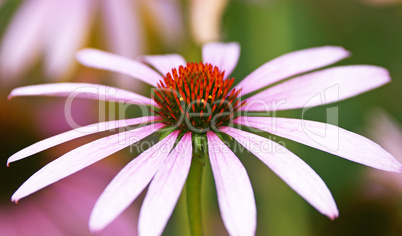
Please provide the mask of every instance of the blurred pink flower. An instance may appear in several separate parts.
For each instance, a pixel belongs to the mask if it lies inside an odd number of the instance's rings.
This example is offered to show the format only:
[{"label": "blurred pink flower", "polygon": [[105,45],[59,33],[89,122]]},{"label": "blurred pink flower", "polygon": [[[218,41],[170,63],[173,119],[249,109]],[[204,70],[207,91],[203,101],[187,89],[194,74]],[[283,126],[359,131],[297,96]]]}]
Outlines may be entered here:
[{"label": "blurred pink flower", "polygon": [[[156,235],[161,234],[175,206],[187,177],[192,159],[192,155],[202,150],[208,154],[215,180],[221,216],[230,235],[248,235],[256,233],[256,208],[252,187],[246,171],[240,161],[221,139],[228,135],[256,156],[317,210],[332,219],[338,217],[338,210],[331,194],[324,182],[306,163],[284,147],[271,140],[241,129],[245,125],[255,132],[266,132],[292,140],[367,166],[393,172],[402,172],[402,166],[394,157],[378,145],[362,136],[328,124],[305,120],[270,117],[253,117],[245,114],[250,111],[271,111],[310,107],[339,101],[376,88],[390,81],[388,71],[381,67],[365,65],[341,66],[304,73],[330,65],[348,56],[349,52],[340,47],[326,46],[297,51],[284,55],[264,64],[241,81],[235,88],[231,89],[234,79],[227,79],[236,66],[241,50],[237,43],[208,43],[202,49],[203,63],[186,63],[184,59],[178,54],[145,56],[143,60],[154,67],[157,71],[139,62],[94,49],[85,49],[77,54],[77,59],[86,66],[118,72],[129,75],[156,87],[151,99],[129,91],[101,85],[78,83],[45,84],[17,88],[10,93],[10,98],[18,96],[44,96],[81,97],[147,106],[157,115],[123,120],[105,122],[72,130],[33,144],[10,157],[8,163],[13,162],[73,139],[90,134],[120,127],[135,126],[130,130],[102,138],[72,150],[44,167],[28,179],[12,196],[12,200],[16,201],[112,154],[158,131],[162,133],[164,138],[125,166],[115,177],[101,195],[94,207],[90,221],[90,230],[100,231],[111,222],[150,184],[139,215],[139,233],[146,235]],[[239,99],[240,91],[249,96],[246,104]],[[335,95],[326,91],[334,85],[338,88]],[[320,140],[314,139],[313,134],[325,134]],[[207,147],[198,147],[202,136]],[[325,99],[313,99],[325,92]],[[166,127],[176,130],[168,134]],[[269,85],[268,89],[255,93]],[[280,106],[270,106],[279,102]],[[177,145],[171,150],[177,140]]]},{"label": "blurred pink flower", "polygon": [[361,1],[368,4],[376,6],[387,6],[396,5],[402,3],[402,0],[359,0]]},{"label": "blurred pink flower", "polygon": [[[377,109],[371,113],[369,118],[368,135],[374,140],[382,146],[393,155],[400,162],[402,162],[402,129],[399,123],[393,118],[384,111]],[[386,187],[390,190],[402,195],[402,179],[400,175],[394,173],[386,172],[382,172],[374,169],[368,171],[368,175],[370,179],[370,185],[372,192],[376,194],[380,193],[384,191],[384,187]]]},{"label": "blurred pink flower", "polygon": [[155,18],[156,25],[162,25],[170,30],[161,34],[162,37],[171,43],[174,36],[179,37],[182,28],[180,24],[180,16],[176,1],[163,1],[159,0],[151,1],[128,0],[25,0],[18,9],[10,23],[3,37],[0,47],[0,66],[1,76],[5,83],[12,83],[14,78],[20,76],[35,64],[39,59],[43,57],[46,77],[53,81],[68,77],[75,65],[74,55],[78,50],[87,45],[93,31],[96,19],[100,18],[103,22],[102,27],[103,39],[106,43],[106,49],[115,53],[132,58],[144,52],[143,32],[138,12],[140,4],[149,5],[150,11],[156,11],[158,4],[162,5],[165,12],[164,17]]},{"label": "blurred pink flower", "polygon": [[[12,205],[0,203],[1,208],[0,215],[0,235],[9,236],[18,236],[39,235],[43,236],[70,235],[92,235],[88,229],[87,223],[92,207],[103,188],[112,177],[116,170],[115,166],[101,166],[97,165],[78,173],[70,178],[61,181],[42,192],[41,192],[19,205]],[[99,235],[137,235],[137,229],[136,225],[137,217],[137,213],[134,208],[130,208]]]}]

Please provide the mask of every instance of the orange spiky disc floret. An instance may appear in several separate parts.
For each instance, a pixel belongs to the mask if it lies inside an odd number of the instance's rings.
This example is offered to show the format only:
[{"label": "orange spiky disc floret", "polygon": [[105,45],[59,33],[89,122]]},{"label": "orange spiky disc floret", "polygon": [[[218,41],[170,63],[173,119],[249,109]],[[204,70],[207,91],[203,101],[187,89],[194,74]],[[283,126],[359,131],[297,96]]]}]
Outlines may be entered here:
[{"label": "orange spiky disc floret", "polygon": [[153,98],[160,107],[160,110],[153,111],[165,119],[164,123],[173,126],[177,126],[184,131],[205,132],[212,128],[216,128],[221,125],[226,125],[233,117],[236,111],[245,104],[245,101],[240,102],[238,96],[241,90],[231,89],[234,79],[224,79],[224,71],[220,71],[219,68],[208,63],[205,64],[201,63],[187,63],[186,67],[180,66],[177,71],[176,67],[164,77],[158,84],[158,88],[154,90]]}]

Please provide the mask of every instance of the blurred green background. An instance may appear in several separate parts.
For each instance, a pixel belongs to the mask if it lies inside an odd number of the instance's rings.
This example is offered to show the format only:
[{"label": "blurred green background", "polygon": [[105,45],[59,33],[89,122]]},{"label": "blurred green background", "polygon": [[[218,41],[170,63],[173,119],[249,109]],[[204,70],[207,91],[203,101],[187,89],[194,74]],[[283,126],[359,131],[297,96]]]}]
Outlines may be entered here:
[{"label": "blurred green background", "polygon": [[[353,53],[351,57],[338,63],[342,65],[357,64],[379,65],[389,70],[393,81],[385,86],[344,101],[311,109],[306,113],[304,118],[326,122],[326,108],[337,106],[339,110],[339,127],[367,136],[369,114],[376,108],[380,108],[388,112],[398,122],[402,124],[402,2],[387,4],[369,4],[363,0],[233,0],[228,2],[221,21],[221,41],[238,41],[242,48],[240,60],[237,67],[232,75],[238,82],[260,65],[278,56],[295,50],[326,45],[340,45]],[[286,146],[309,164],[323,179],[331,191],[340,211],[340,217],[333,221],[320,214],[285,184],[262,163],[248,154],[241,155],[240,158],[248,171],[255,194],[258,214],[257,235],[402,235],[402,191],[390,186],[382,186],[380,192],[371,192],[379,186],[367,176],[371,169],[297,143],[286,141]],[[8,199],[23,181],[46,163],[56,158],[59,151],[46,151],[6,168],[7,157],[28,145],[69,128],[54,129],[47,132],[41,132],[49,119],[62,119],[63,109],[54,105],[58,101],[62,104],[63,99],[43,98],[23,98],[7,101],[6,97],[13,87],[1,85],[0,104],[1,161],[0,170],[1,207],[11,204]],[[152,28],[146,31],[146,44],[144,52],[161,54],[172,52],[182,53],[187,59],[200,60],[200,46],[195,43],[190,33],[189,18],[191,14],[188,1],[181,1],[185,36],[181,44],[173,46],[165,46],[155,38]],[[212,174],[208,164],[204,175],[203,188],[204,227],[207,235],[218,235],[227,234],[220,217]],[[185,200],[182,196],[165,231],[166,235],[189,234],[186,217]],[[81,68],[71,77],[71,81],[91,82],[113,84],[110,74]],[[20,1],[6,1],[0,11],[0,34],[4,33],[9,22]],[[83,116],[82,122],[86,124],[96,121],[97,103],[82,101],[88,109],[77,111],[77,116]],[[27,85],[43,82],[39,63],[37,67],[24,76],[18,85]],[[279,113],[281,116],[301,118],[301,109]],[[120,152],[125,157],[117,160],[122,166],[132,158],[127,150]],[[94,39],[93,45],[98,45]],[[134,204],[140,204],[140,199]]]}]

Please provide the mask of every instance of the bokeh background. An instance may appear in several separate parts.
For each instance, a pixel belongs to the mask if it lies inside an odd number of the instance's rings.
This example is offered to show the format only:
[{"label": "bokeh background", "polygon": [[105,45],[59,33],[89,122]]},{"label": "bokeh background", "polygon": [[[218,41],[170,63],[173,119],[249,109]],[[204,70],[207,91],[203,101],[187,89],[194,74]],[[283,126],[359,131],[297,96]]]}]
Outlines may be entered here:
[{"label": "bokeh background", "polygon": [[[95,47],[133,58],[143,54],[181,53],[190,61],[201,61],[200,50],[202,43],[213,40],[239,42],[242,48],[240,60],[232,75],[238,81],[267,61],[294,50],[326,45],[340,45],[351,51],[353,56],[337,64],[369,64],[383,66],[389,70],[393,81],[385,86],[345,101],[310,109],[303,118],[326,122],[326,108],[338,107],[338,126],[366,136],[379,143],[401,161],[402,83],[402,0],[234,0],[188,1],[160,0],[144,1],[138,0],[66,1],[32,0],[26,1],[0,0],[0,235],[90,235],[87,225],[91,209],[100,193],[117,172],[136,155],[126,149],[73,176],[59,182],[24,199],[17,205],[10,201],[12,193],[31,175],[47,163],[73,148],[95,139],[96,135],[79,139],[40,153],[6,167],[6,161],[9,156],[32,143],[70,129],[64,117],[64,100],[59,98],[19,98],[8,101],[7,96],[13,88],[24,85],[62,81],[98,83],[122,87],[146,95],[150,88],[123,76],[81,67],[73,59],[74,52],[85,47]],[[374,170],[284,139],[287,147],[308,163],[324,180],[334,196],[341,216],[333,222],[320,214],[285,184],[263,164],[247,153],[239,156],[249,173],[255,194],[258,214],[257,235],[402,235],[402,176]],[[206,163],[203,182],[204,229],[207,235],[227,235],[220,217],[211,169]],[[77,99],[73,104],[73,118],[82,125],[113,118],[119,105]],[[122,232],[118,235],[135,235],[139,208],[143,195],[132,206],[100,235],[109,235],[113,232]],[[165,231],[166,235],[189,235],[185,198],[183,193]],[[278,113],[281,116],[301,118],[301,109]],[[106,116],[99,117],[100,107],[108,109]],[[54,4],[46,10],[36,7],[41,4]],[[138,116],[134,107],[126,116]]]}]

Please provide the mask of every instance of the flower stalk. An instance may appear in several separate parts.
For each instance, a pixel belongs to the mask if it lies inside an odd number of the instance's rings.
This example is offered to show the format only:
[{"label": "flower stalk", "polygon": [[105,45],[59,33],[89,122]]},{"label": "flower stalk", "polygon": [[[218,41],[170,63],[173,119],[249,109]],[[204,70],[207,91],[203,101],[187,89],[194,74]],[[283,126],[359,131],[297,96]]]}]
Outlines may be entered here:
[{"label": "flower stalk", "polygon": [[206,137],[203,135],[199,135],[195,134],[193,137],[193,155],[190,169],[186,184],[187,204],[187,208],[190,227],[191,235],[194,236],[202,236],[203,234],[202,224],[201,201],[201,193],[202,173],[205,160],[208,155],[208,151],[206,147]]}]

